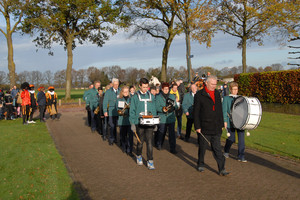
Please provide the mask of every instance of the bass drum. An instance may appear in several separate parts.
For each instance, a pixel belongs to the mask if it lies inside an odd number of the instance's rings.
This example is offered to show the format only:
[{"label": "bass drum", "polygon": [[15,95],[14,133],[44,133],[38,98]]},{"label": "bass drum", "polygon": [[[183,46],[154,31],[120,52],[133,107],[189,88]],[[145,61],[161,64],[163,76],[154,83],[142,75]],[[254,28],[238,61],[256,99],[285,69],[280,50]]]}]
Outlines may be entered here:
[{"label": "bass drum", "polygon": [[234,102],[231,109],[231,116],[232,122],[235,128],[242,130],[251,130],[257,128],[261,120],[262,112],[261,104],[259,100],[257,98],[253,97],[247,97],[239,96]]}]

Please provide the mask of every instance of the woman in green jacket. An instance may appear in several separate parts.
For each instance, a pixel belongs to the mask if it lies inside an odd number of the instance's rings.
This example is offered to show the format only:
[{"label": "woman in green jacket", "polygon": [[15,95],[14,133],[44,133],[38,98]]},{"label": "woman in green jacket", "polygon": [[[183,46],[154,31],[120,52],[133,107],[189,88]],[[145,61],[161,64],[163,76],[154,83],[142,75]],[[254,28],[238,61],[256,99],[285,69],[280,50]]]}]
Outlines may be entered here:
[{"label": "woman in green jacket", "polygon": [[120,127],[121,147],[123,152],[132,157],[133,157],[132,151],[133,147],[133,133],[131,130],[131,128],[129,120],[129,110],[131,99],[130,100],[129,87],[127,86],[123,86],[120,93],[119,97],[117,100],[119,118],[118,119],[118,126]]},{"label": "woman in green jacket", "polygon": [[237,92],[238,94],[238,84],[235,82],[231,82],[229,85],[229,89],[231,94],[228,96],[224,96],[222,104],[224,122],[224,126],[230,134],[230,136],[226,139],[226,143],[224,149],[224,156],[229,159],[229,152],[232,145],[235,141],[235,132],[237,132],[238,138],[238,161],[244,162],[248,162],[247,161],[244,156],[245,148],[245,132],[244,130],[240,130],[235,128],[230,120],[231,110],[232,104],[234,103],[234,99],[238,97]]},{"label": "woman in green jacket", "polygon": [[159,150],[162,148],[167,130],[168,128],[169,132],[169,138],[170,152],[174,154],[175,154],[177,153],[176,148],[176,141],[175,124],[176,118],[175,113],[175,109],[179,109],[178,108],[175,95],[171,94],[169,94],[169,84],[167,83],[162,83],[162,92],[158,95],[156,97],[156,106],[157,114],[159,115],[160,119],[160,123],[158,126],[158,136],[156,146]]}]

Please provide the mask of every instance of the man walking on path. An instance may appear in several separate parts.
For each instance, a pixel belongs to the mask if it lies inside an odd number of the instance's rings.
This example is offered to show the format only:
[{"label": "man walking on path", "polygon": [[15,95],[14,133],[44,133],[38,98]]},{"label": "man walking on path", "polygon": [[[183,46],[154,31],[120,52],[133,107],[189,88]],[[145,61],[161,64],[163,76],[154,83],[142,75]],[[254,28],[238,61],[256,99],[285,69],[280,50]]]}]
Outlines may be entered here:
[{"label": "man walking on path", "polygon": [[219,174],[226,177],[229,173],[225,169],[225,158],[222,153],[221,144],[220,140],[224,123],[223,118],[221,98],[219,93],[216,89],[217,83],[217,77],[213,76],[209,76],[206,82],[206,86],[201,90],[196,93],[194,100],[194,124],[196,132],[199,134],[198,141],[199,146],[198,153],[198,163],[197,170],[203,173],[205,164],[204,161],[205,152],[208,144],[210,144],[216,161],[218,165]]}]

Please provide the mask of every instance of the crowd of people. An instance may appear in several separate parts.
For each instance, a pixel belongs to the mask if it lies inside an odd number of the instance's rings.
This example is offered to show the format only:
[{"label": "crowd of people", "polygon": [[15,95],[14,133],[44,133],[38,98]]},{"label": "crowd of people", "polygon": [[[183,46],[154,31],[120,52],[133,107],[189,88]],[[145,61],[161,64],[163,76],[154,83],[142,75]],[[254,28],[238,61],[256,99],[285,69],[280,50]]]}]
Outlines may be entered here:
[{"label": "crowd of people", "polygon": [[29,82],[25,82],[21,84],[21,89],[19,89],[15,86],[5,92],[0,89],[0,119],[10,120],[14,120],[18,118],[23,118],[22,122],[24,125],[36,123],[34,120],[33,116],[36,111],[39,110],[39,118],[40,122],[46,122],[45,113],[47,109],[51,119],[57,119],[57,95],[54,90],[56,89],[52,86],[49,87],[47,92],[45,92],[45,87],[42,86],[38,88],[38,92],[36,95],[35,86],[32,84],[27,83]]},{"label": "crowd of people", "polygon": [[[120,140],[119,145],[123,152],[132,157],[136,156],[136,161],[138,165],[143,165],[142,151],[144,142],[146,142],[147,165],[148,169],[154,169],[153,147],[162,150],[166,135],[168,135],[169,149],[171,154],[177,154],[176,145],[176,140],[179,139],[189,142],[190,137],[193,124],[197,133],[199,147],[198,152],[198,162],[197,169],[200,173],[204,171],[204,157],[207,146],[211,145],[214,156],[217,162],[220,175],[226,176],[230,173],[225,170],[225,158],[229,158],[229,151],[231,146],[235,141],[235,131],[238,131],[239,143],[239,161],[246,162],[244,155],[244,138],[242,135],[244,131],[234,129],[228,117],[229,108],[237,95],[237,83],[224,84],[222,88],[228,88],[233,95],[222,90],[217,90],[217,77],[210,75],[195,79],[186,88],[181,80],[174,81],[170,83],[165,82],[150,87],[149,82],[146,78],[141,78],[139,82],[139,90],[134,86],[125,86],[119,87],[119,80],[114,78],[109,85],[105,86],[105,93],[100,81],[96,81],[91,85],[89,90],[85,91],[83,98],[86,102],[87,118],[87,123],[90,127],[92,132],[98,132],[104,141],[108,140],[109,145],[117,144],[117,127],[119,127]],[[224,153],[222,151],[220,139],[224,126],[231,135],[226,142]],[[185,114],[187,119],[186,124],[186,131],[184,135],[181,131],[183,114]],[[134,135],[137,139],[136,155],[133,154],[133,141]],[[177,128],[175,131],[175,124],[177,120]],[[198,80],[204,84],[197,84]]]}]

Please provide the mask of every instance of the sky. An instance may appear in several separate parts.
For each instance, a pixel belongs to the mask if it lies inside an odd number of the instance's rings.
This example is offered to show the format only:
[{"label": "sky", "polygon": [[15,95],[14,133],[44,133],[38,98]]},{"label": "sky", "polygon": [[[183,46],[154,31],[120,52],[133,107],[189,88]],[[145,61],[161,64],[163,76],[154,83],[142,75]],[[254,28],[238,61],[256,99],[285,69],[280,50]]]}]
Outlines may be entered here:
[{"label": "sky", "polygon": [[[98,47],[90,43],[86,43],[82,45],[78,45],[73,52],[74,57],[73,64],[73,69],[86,69],[91,66],[100,68],[108,66],[118,65],[122,68],[133,67],[147,69],[151,67],[160,67],[162,58],[163,40],[155,40],[151,38],[145,39],[129,38],[128,33],[120,32],[113,36],[105,43],[103,47]],[[29,71],[37,70],[43,72],[47,70],[56,71],[65,69],[67,64],[67,54],[63,47],[56,44],[53,47],[54,56],[48,56],[48,50],[37,48],[32,41],[34,38],[27,35],[21,35],[18,33],[13,33],[14,59],[16,66],[16,72]],[[191,54],[194,56],[191,61],[193,69],[203,66],[210,66],[220,70],[224,67],[240,66],[242,62],[241,49],[237,49],[238,38],[222,33],[218,33],[212,40],[212,47],[208,48],[204,45],[200,45],[196,42],[192,42],[191,47]],[[294,60],[288,59],[290,49],[280,46],[278,42],[271,38],[265,38],[263,47],[252,42],[247,48],[247,65],[257,67],[265,67],[275,63],[279,63],[283,65],[285,70],[291,67],[286,64]],[[186,66],[186,49],[184,36],[181,35],[176,37],[171,45],[168,60],[168,66],[178,67],[182,66]],[[5,37],[0,32],[0,71],[8,72],[7,65],[7,49]],[[0,23],[2,29],[4,25]]]}]

